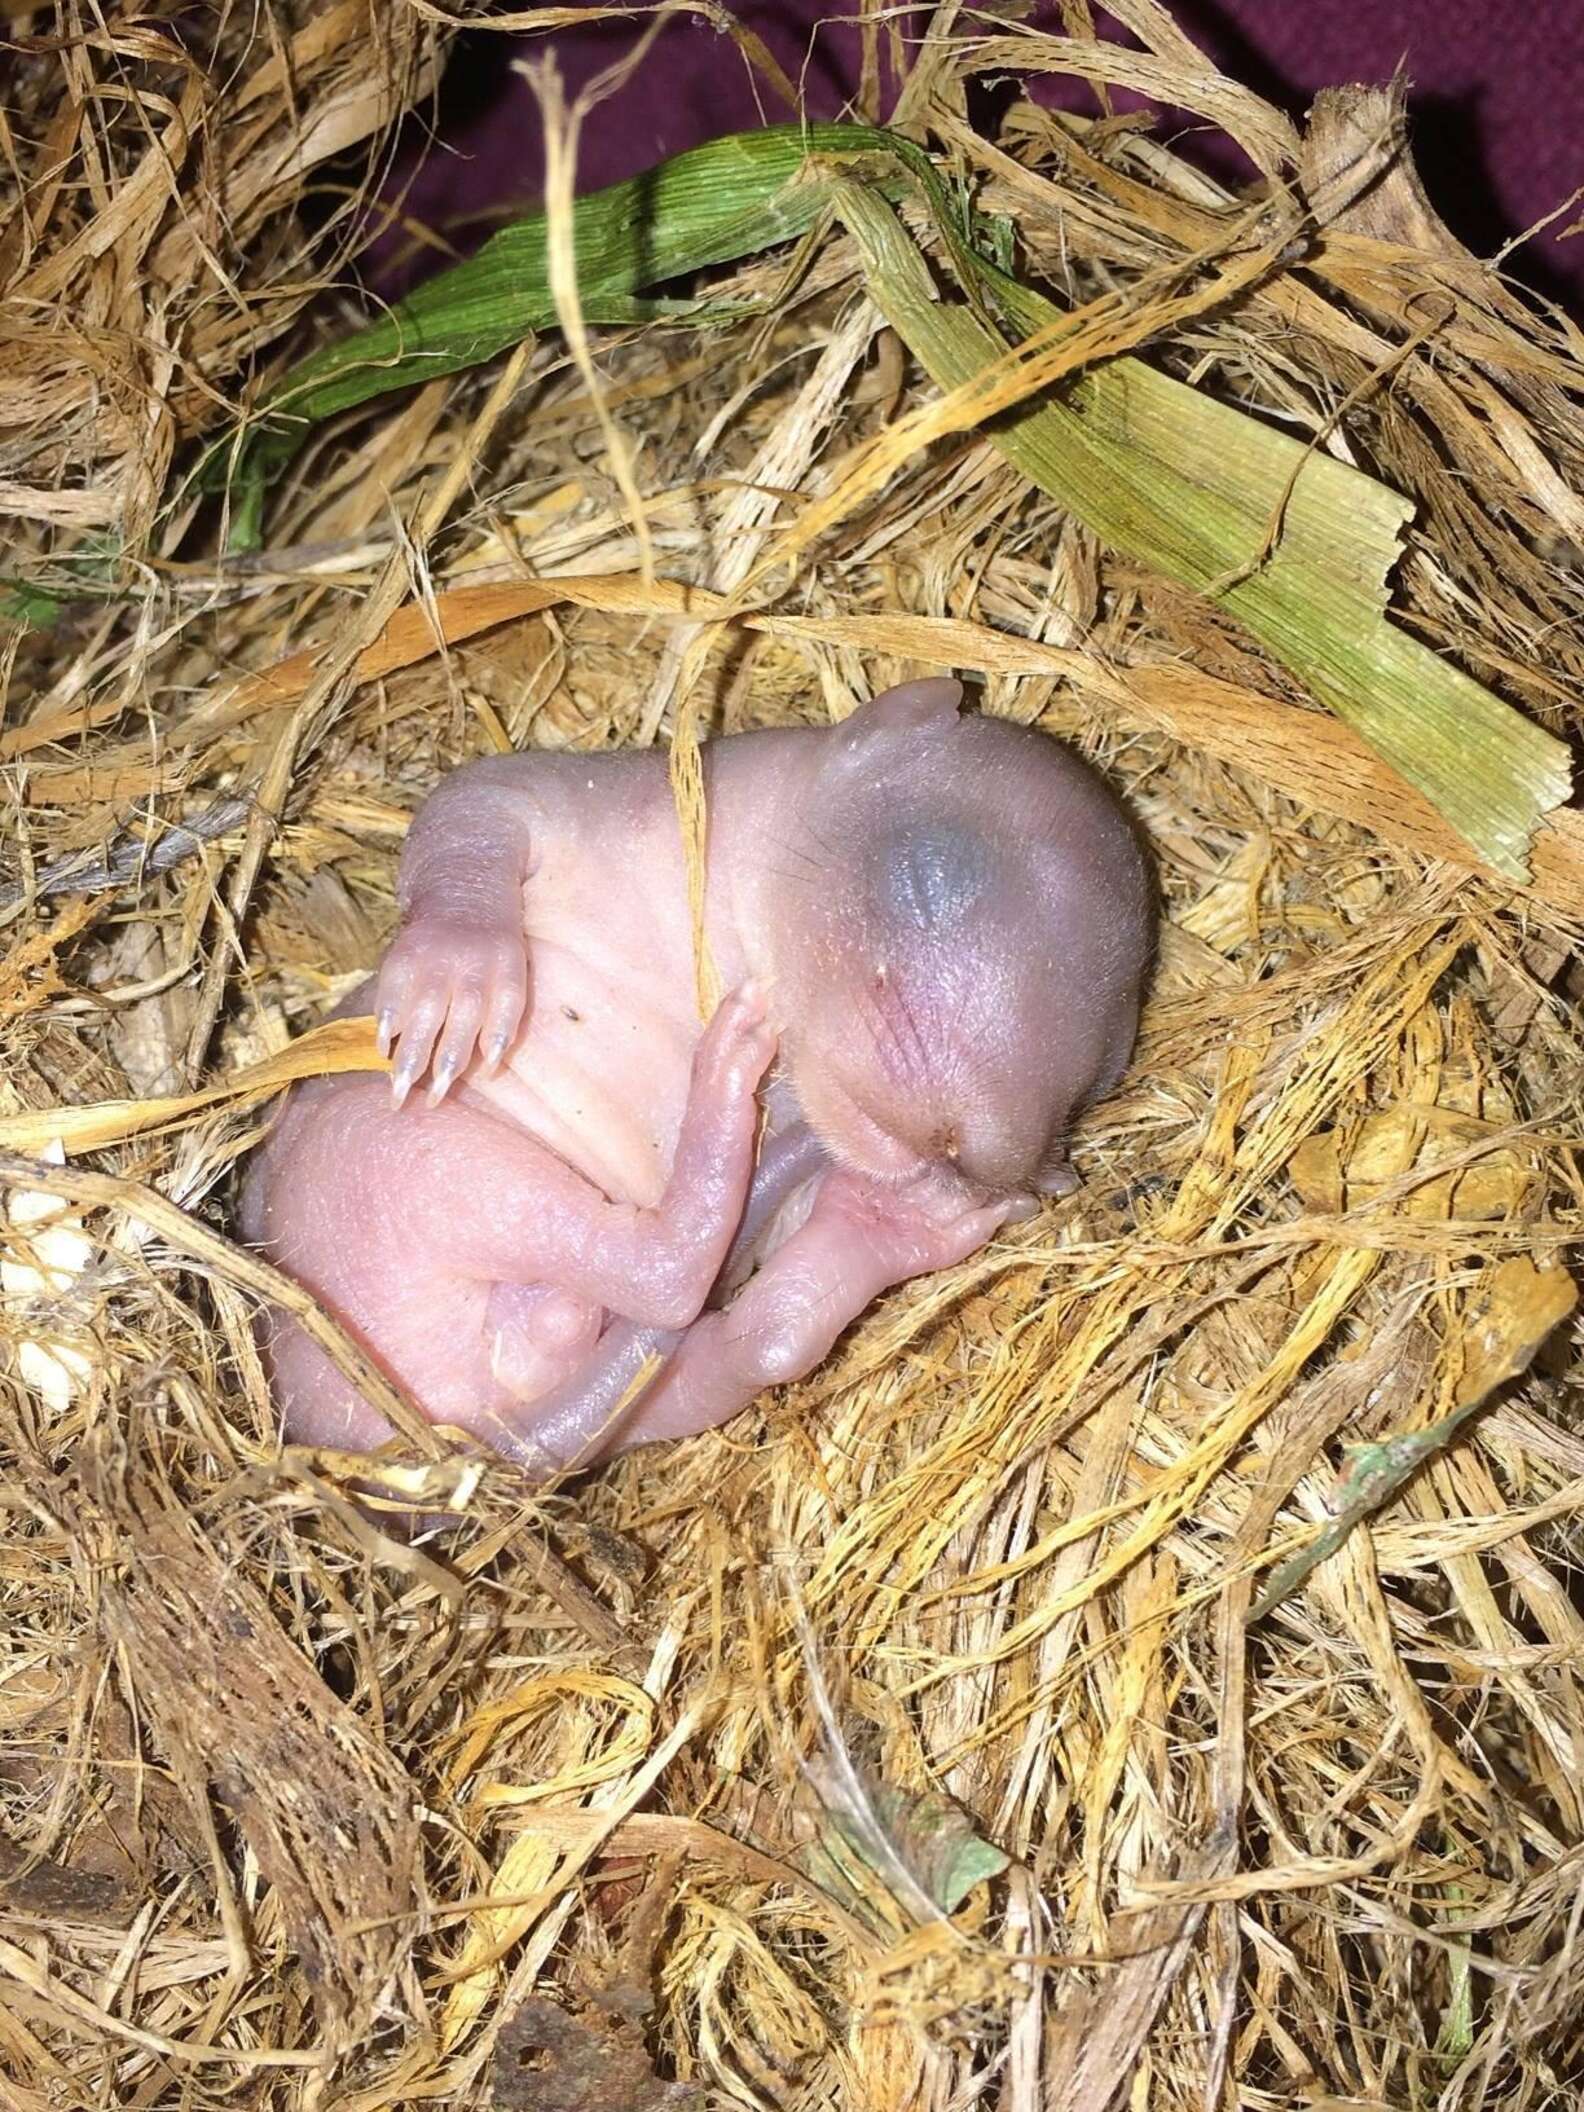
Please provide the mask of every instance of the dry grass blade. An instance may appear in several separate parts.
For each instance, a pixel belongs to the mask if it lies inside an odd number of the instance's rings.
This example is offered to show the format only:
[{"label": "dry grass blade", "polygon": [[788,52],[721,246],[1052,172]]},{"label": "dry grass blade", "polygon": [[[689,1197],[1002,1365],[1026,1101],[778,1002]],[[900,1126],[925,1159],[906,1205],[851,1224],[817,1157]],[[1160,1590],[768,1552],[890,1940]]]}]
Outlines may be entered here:
[{"label": "dry grass blade", "polygon": [[0,1116],[0,1151],[27,1154],[42,1153],[58,1142],[69,1154],[96,1151],[136,1136],[185,1125],[196,1113],[222,1105],[240,1112],[261,1106],[295,1080],[358,1071],[388,1071],[388,1062],[378,1052],[370,1020],[329,1021],[276,1054],[246,1067],[222,1082],[195,1092]]}]

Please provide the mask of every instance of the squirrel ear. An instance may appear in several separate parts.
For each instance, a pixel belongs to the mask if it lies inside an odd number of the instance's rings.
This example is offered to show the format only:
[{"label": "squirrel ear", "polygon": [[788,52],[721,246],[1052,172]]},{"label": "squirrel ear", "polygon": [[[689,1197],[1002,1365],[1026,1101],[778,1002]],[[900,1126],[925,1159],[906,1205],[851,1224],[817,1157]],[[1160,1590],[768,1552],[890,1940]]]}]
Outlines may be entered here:
[{"label": "squirrel ear", "polygon": [[922,678],[891,688],[860,707],[851,719],[855,728],[891,731],[918,730],[955,720],[963,699],[963,685],[954,678]]}]

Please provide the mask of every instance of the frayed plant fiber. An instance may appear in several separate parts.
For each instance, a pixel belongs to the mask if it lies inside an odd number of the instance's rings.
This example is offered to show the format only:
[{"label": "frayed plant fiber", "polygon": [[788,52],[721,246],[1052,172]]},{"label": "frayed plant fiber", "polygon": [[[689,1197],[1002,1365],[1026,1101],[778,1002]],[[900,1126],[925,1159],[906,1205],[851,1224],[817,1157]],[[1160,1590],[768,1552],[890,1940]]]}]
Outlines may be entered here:
[{"label": "frayed plant fiber", "polygon": [[[348,268],[403,111],[428,109],[450,21],[434,8],[283,0],[158,23],[60,3],[7,18],[13,48],[0,141],[0,508],[6,523],[0,930],[0,2095],[22,2107],[746,2106],[1067,2112],[1239,2105],[1550,2106],[1584,2080],[1584,1629],[1575,1588],[1584,1482],[1577,1319],[1584,831],[1572,806],[1545,812],[1517,878],[1495,871],[1221,602],[1104,543],[1005,447],[1001,414],[946,398],[884,304],[873,210],[827,215],[798,241],[711,275],[703,323],[550,326],[508,354],[330,419],[267,492],[258,547],[239,552],[191,472],[279,377],[358,319]],[[869,1313],[825,1370],[717,1431],[543,1491],[412,1426],[376,1474],[388,1509],[462,1512],[417,1543],[354,1492],[367,1463],[280,1449],[250,1324],[280,1280],[227,1238],[234,1172],[285,1079],[374,1061],[363,1029],[317,1026],[391,928],[395,857],[410,812],[446,769],[487,751],[671,742],[684,821],[698,828],[692,742],[752,725],[827,721],[891,682],[953,668],[998,710],[1076,741],[1132,803],[1160,874],[1162,958],[1135,1065],[1076,1141],[1081,1193]],[[1105,300],[1083,373],[1124,352],[1402,496],[1390,621],[1545,732],[1575,742],[1584,665],[1584,341],[1452,244],[1418,186],[1392,95],[1337,90],[1303,133],[1196,52],[1154,0],[1125,0],[1127,39],[967,37],[949,13],[915,52],[899,122],[1008,243],[1016,276],[1074,311]],[[1152,94],[1232,133],[1261,177],[1232,200],[1135,119],[1064,120],[1015,101],[987,139],[968,124],[965,81],[1045,65]],[[967,312],[928,214],[888,204],[942,304]]]}]

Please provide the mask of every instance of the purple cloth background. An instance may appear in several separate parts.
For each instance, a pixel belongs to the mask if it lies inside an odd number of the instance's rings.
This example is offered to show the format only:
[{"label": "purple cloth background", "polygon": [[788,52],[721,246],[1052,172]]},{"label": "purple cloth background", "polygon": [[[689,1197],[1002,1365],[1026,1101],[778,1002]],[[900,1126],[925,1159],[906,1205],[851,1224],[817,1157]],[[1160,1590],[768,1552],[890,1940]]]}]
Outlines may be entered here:
[{"label": "purple cloth background", "polygon": [[[1470,248],[1487,255],[1568,199],[1584,182],[1584,0],[1167,0],[1183,27],[1230,73],[1299,116],[1320,87],[1348,80],[1387,80],[1401,64],[1411,85],[1415,155],[1436,206]],[[509,62],[553,47],[569,96],[631,48],[641,30],[630,23],[589,22],[540,39],[466,35],[453,53],[434,126],[408,138],[386,194],[403,198],[405,215],[465,252],[499,219],[538,205],[542,184],[541,125],[534,91]],[[705,139],[791,115],[751,73],[730,39],[695,17],[676,15],[661,25],[642,68],[584,125],[577,188],[585,192],[630,175]],[[856,24],[823,18],[857,11],[844,0],[729,0],[734,15],[759,36],[802,89],[810,117],[839,117],[858,83],[860,40]],[[1511,259],[1508,269],[1584,314],[1584,234],[1565,240],[1561,231],[1584,212],[1582,200]],[[387,298],[444,257],[395,228],[373,242],[365,260],[371,281]],[[1235,181],[1241,159],[1200,133],[1192,149]],[[1082,85],[1062,83],[1038,91],[1073,108],[1095,108]],[[1056,0],[1041,0],[1035,18],[1059,27]]]}]

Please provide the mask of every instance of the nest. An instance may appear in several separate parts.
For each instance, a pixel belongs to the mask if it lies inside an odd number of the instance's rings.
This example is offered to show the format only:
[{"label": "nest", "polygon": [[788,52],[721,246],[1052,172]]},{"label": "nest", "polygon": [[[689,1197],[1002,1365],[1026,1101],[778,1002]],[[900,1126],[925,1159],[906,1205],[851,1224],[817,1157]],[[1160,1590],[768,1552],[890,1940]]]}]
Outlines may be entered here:
[{"label": "nest", "polygon": [[[1554,2103],[1584,2076],[1582,1621],[1572,1587],[1584,1470],[1571,1316],[1581,1053],[1569,948],[1584,913],[1584,834],[1565,810],[1542,824],[1522,882],[1498,876],[1223,608],[1103,544],[971,425],[858,476],[876,434],[938,393],[875,307],[842,226],[715,278],[749,313],[730,325],[558,335],[331,422],[270,494],[262,549],[239,557],[184,474],[271,374],[352,321],[343,266],[403,111],[423,105],[441,54],[426,11],[281,0],[164,29],[61,2],[53,28],[20,41],[6,126],[0,493],[8,518],[0,1128],[6,1211],[0,1494],[0,2060],[16,2105],[1001,2106]],[[503,747],[589,748],[835,716],[888,683],[950,664],[979,683],[982,703],[1075,741],[1128,797],[1152,844],[1166,916],[1160,966],[1134,1070],[1076,1140],[1082,1192],[868,1314],[824,1370],[715,1432],[533,1493],[501,1465],[398,1448],[385,1485],[419,1505],[444,1481],[462,1520],[413,1543],[353,1500],[348,1462],[281,1449],[251,1330],[270,1272],[225,1237],[235,1170],[284,1078],[368,1051],[301,1037],[366,969],[393,918],[393,861],[413,806],[459,760]],[[984,50],[941,36],[915,62],[902,122],[1016,238],[1018,270],[1071,305],[1140,287],[1127,341],[1153,364],[1365,471],[1412,502],[1391,618],[1542,726],[1567,733],[1584,673],[1584,344],[1451,243],[1417,189],[1388,104],[1342,98],[1306,140],[1134,0],[1129,45],[1047,39],[995,54],[1136,88],[1227,129],[1269,174],[1321,166],[1344,120],[1390,142],[1379,180],[1227,298],[1151,328],[1150,277],[1248,216],[1137,119],[1064,120],[1016,102],[985,140],[964,115]]]}]

